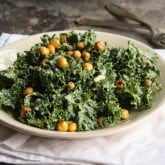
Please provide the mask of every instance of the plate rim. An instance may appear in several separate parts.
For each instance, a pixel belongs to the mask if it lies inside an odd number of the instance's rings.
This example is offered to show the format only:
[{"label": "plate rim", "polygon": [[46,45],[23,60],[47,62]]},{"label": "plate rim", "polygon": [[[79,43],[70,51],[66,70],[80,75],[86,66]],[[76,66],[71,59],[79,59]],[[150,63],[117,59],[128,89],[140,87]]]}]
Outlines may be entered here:
[{"label": "plate rim", "polygon": [[[8,127],[12,129],[26,134],[43,137],[50,138],[54,138],[73,139],[80,139],[89,138],[112,135],[123,131],[139,124],[148,118],[149,118],[161,109],[161,106],[159,106],[155,109],[151,110],[150,111],[147,115],[143,115],[142,118],[139,117],[132,122],[128,121],[121,125],[117,124],[116,126],[109,128],[109,127],[101,129],[91,131],[79,132],[64,132],[54,131],[43,129],[42,129],[24,124],[14,119],[16,121],[15,125],[12,124],[2,119],[1,114],[0,117],[0,123],[3,125]],[[36,34],[31,35],[9,44],[6,46],[0,48],[0,53],[5,50],[17,50],[18,53],[20,50],[12,47],[18,46],[23,42],[25,42],[34,38],[42,36],[44,34],[58,34],[64,32],[68,32],[73,31],[82,33],[83,32],[88,31],[86,30],[64,30],[60,31],[56,31],[44,32]],[[142,42],[132,38],[114,33],[104,32],[93,30],[95,31],[97,35],[101,35],[101,34],[119,38],[121,39],[121,38],[125,40],[134,42],[137,46],[137,44],[146,49],[158,54],[159,58],[160,58],[159,54],[155,52],[155,50],[150,47]],[[4,113],[7,114],[7,113],[0,109],[0,114]],[[163,104],[163,100],[165,100],[165,98],[161,99],[161,101],[162,106]],[[164,93],[164,89],[162,92]],[[120,129],[117,128],[119,127]]]}]

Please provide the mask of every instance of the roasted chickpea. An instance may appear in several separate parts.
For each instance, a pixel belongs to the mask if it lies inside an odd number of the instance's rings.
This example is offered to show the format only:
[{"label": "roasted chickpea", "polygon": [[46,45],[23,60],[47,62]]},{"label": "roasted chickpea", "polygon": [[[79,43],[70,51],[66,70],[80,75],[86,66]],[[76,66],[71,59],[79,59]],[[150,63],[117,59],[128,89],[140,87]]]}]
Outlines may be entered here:
[{"label": "roasted chickpea", "polygon": [[60,40],[62,44],[63,43],[67,42],[67,34],[66,33],[62,33],[60,36]]},{"label": "roasted chickpea", "polygon": [[76,58],[80,58],[81,56],[81,52],[79,50],[75,50],[73,53],[73,57]]},{"label": "roasted chickpea", "polygon": [[144,84],[146,86],[150,86],[152,83],[153,82],[149,79],[145,79]]},{"label": "roasted chickpea", "polygon": [[89,61],[90,57],[90,53],[85,51],[83,52],[82,53],[82,57],[84,61]]},{"label": "roasted chickpea", "polygon": [[85,48],[85,43],[83,42],[78,42],[77,44],[77,48],[81,50]]},{"label": "roasted chickpea", "polygon": [[42,65],[46,64],[49,60],[45,58],[45,60],[44,58],[41,62],[41,66]]},{"label": "roasted chickpea", "polygon": [[73,132],[77,131],[77,123],[73,122],[72,122],[68,124],[68,130],[69,132]]},{"label": "roasted chickpea", "polygon": [[34,66],[32,69],[32,71],[37,71],[39,67],[40,66]]},{"label": "roasted chickpea", "polygon": [[57,39],[52,39],[50,42],[51,45],[53,45],[55,49],[61,48],[60,47],[60,41]]},{"label": "roasted chickpea", "polygon": [[26,118],[26,114],[27,112],[31,112],[32,111],[31,108],[27,107],[23,107],[21,110],[20,114],[21,118]]},{"label": "roasted chickpea", "polygon": [[127,83],[123,80],[118,80],[117,82],[116,80],[115,86],[120,89],[124,88],[126,84]]},{"label": "roasted chickpea", "polygon": [[58,131],[62,131],[64,132],[68,131],[68,122],[64,120],[60,120],[60,122],[59,120],[56,126],[56,130]]},{"label": "roasted chickpea", "polygon": [[121,118],[122,120],[126,120],[129,119],[129,111],[126,109],[122,109],[122,114]]},{"label": "roasted chickpea", "polygon": [[75,83],[73,82],[68,82],[67,87],[69,88],[67,89],[73,90],[75,87]]},{"label": "roasted chickpea", "polygon": [[50,54],[54,54],[55,52],[55,47],[53,45],[49,44],[48,47]]},{"label": "roasted chickpea", "polygon": [[91,63],[85,62],[87,63],[83,63],[83,68],[89,70],[87,71],[92,71],[93,69],[93,65]]},{"label": "roasted chickpea", "polygon": [[67,53],[66,54],[70,56],[73,56],[73,51],[67,51]]},{"label": "roasted chickpea", "polygon": [[107,117],[101,116],[98,118],[98,124],[101,125],[102,123],[106,118]]},{"label": "roasted chickpea", "polygon": [[67,67],[68,67],[69,64],[68,63],[67,59],[63,57],[59,57],[56,62],[57,67],[63,69]]},{"label": "roasted chickpea", "polygon": [[40,55],[42,56],[49,55],[49,53],[50,53],[48,48],[43,46],[39,48]]},{"label": "roasted chickpea", "polygon": [[28,88],[24,89],[23,94],[26,95],[34,93],[33,92],[33,88],[31,87],[26,87]]},{"label": "roasted chickpea", "polygon": [[105,43],[102,41],[97,41],[95,44],[95,49],[99,51],[101,51],[105,50]]}]

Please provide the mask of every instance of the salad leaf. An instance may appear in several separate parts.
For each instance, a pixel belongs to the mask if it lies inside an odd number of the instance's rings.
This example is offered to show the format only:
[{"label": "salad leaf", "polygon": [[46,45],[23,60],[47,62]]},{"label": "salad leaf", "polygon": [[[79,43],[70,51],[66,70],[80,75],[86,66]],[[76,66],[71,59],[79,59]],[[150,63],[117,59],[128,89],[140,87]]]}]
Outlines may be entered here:
[{"label": "salad leaf", "polygon": [[[23,123],[43,129],[56,130],[57,126],[60,121],[65,121],[69,124],[74,122],[77,126],[77,131],[88,131],[102,128],[119,123],[122,118],[123,109],[127,109],[129,113],[133,110],[138,111],[144,110],[151,107],[154,99],[154,94],[160,90],[161,86],[158,78],[160,74],[156,64],[157,60],[157,55],[151,52],[142,50],[136,47],[130,40],[127,48],[109,48],[108,43],[102,42],[96,40],[96,33],[91,29],[83,33],[77,33],[73,31],[66,34],[66,41],[61,42],[60,37],[62,36],[44,34],[41,38],[41,42],[37,43],[28,50],[17,54],[17,59],[12,66],[5,70],[0,71],[0,107],[4,110],[12,113],[14,117]],[[49,52],[48,46],[51,42],[52,38],[60,43],[60,47],[56,48],[53,53],[42,54],[40,51],[41,46]],[[67,67],[58,67],[57,62],[59,58],[63,59],[63,62],[67,62]],[[82,56],[87,52],[90,57],[87,62]],[[77,58],[73,55],[78,50],[82,57]],[[103,49],[95,48],[95,44],[100,42]],[[84,47],[80,48],[76,47],[78,43],[83,43]],[[70,82],[74,86],[72,88],[67,87]]]}]

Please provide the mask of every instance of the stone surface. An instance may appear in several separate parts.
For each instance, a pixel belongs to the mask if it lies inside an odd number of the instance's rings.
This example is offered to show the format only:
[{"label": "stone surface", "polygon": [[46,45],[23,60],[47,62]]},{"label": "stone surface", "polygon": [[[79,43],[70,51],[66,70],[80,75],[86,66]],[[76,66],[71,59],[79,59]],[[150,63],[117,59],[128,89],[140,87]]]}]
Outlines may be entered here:
[{"label": "stone surface", "polygon": [[[103,8],[104,4],[109,2],[113,2],[120,5],[124,7],[144,20],[152,24],[165,29],[165,0],[148,0],[150,1],[142,0],[59,0],[45,0],[47,1],[39,0],[35,0],[31,1],[27,0],[0,0],[0,33],[5,32],[10,33],[33,34],[42,32],[59,30],[68,29],[87,29],[90,27],[84,26],[79,26],[75,24],[75,20],[80,17],[83,16],[101,19],[115,19]],[[135,29],[127,30],[121,30],[110,28],[100,28],[92,27],[96,30],[110,32],[119,34],[131,37],[149,44],[150,33],[146,30],[133,30]]]}]

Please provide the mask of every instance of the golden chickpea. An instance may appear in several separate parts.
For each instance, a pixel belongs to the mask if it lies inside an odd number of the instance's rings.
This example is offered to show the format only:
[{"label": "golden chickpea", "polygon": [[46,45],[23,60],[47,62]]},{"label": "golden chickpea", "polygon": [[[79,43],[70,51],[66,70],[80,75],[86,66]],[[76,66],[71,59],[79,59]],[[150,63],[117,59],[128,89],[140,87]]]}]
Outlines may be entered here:
[{"label": "golden chickpea", "polygon": [[116,80],[115,86],[120,89],[124,88],[126,84],[127,83],[123,80],[118,80],[117,82]]},{"label": "golden chickpea", "polygon": [[32,69],[32,71],[37,71],[39,67],[40,66],[34,66]]},{"label": "golden chickpea", "polygon": [[98,122],[100,125],[103,121],[104,120],[107,118],[103,116],[101,116],[98,118]]},{"label": "golden chickpea", "polygon": [[73,56],[73,51],[68,51],[66,54],[70,56]]},{"label": "golden chickpea", "polygon": [[105,50],[105,43],[102,41],[97,41],[95,44],[95,49],[99,51],[101,51]]},{"label": "golden chickpea", "polygon": [[126,109],[122,109],[122,114],[121,119],[124,120],[128,120],[129,118],[129,111]]},{"label": "golden chickpea", "polygon": [[90,57],[90,53],[85,51],[83,52],[82,53],[82,57],[84,61],[89,61]]},{"label": "golden chickpea", "polygon": [[50,54],[54,54],[55,52],[55,47],[53,45],[49,44],[48,47]]},{"label": "golden chickpea", "polygon": [[144,84],[146,86],[150,86],[152,82],[150,79],[145,79]]},{"label": "golden chickpea", "polygon": [[73,82],[68,82],[67,87],[69,88],[67,89],[73,90],[75,87],[75,83]]},{"label": "golden chickpea", "polygon": [[26,87],[28,88],[24,89],[23,94],[26,95],[34,93],[33,92],[33,88],[31,87]]},{"label": "golden chickpea", "polygon": [[68,122],[64,120],[60,120],[60,122],[59,120],[56,126],[56,130],[58,131],[62,131],[64,132],[68,131]]},{"label": "golden chickpea", "polygon": [[83,63],[83,68],[89,70],[87,71],[92,71],[93,69],[93,65],[91,63],[85,62],[87,63]]},{"label": "golden chickpea", "polygon": [[41,56],[49,55],[49,49],[46,47],[43,46],[39,48],[39,53],[40,51]]},{"label": "golden chickpea", "polygon": [[62,44],[63,43],[67,42],[67,34],[66,33],[62,33],[60,36],[60,40]]},{"label": "golden chickpea", "polygon": [[68,63],[67,59],[63,57],[59,57],[56,62],[57,67],[63,69],[67,67],[68,67],[69,64]]},{"label": "golden chickpea", "polygon": [[85,43],[83,42],[78,42],[77,44],[77,48],[81,50],[85,48]]},{"label": "golden chickpea", "polygon": [[45,65],[49,60],[45,58],[45,60],[44,58],[41,62],[41,65]]},{"label": "golden chickpea", "polygon": [[77,131],[77,123],[73,122],[72,122],[68,124],[68,130],[69,132],[73,132]]},{"label": "golden chickpea", "polygon": [[60,47],[60,41],[57,39],[52,39],[50,42],[51,45],[53,45],[55,49],[61,48]]},{"label": "golden chickpea", "polygon": [[75,50],[73,53],[73,57],[76,58],[80,58],[81,56],[81,52],[79,50]]},{"label": "golden chickpea", "polygon": [[32,111],[31,108],[27,107],[23,107],[21,110],[20,114],[21,118],[26,118],[26,114],[27,112],[31,112]]}]

